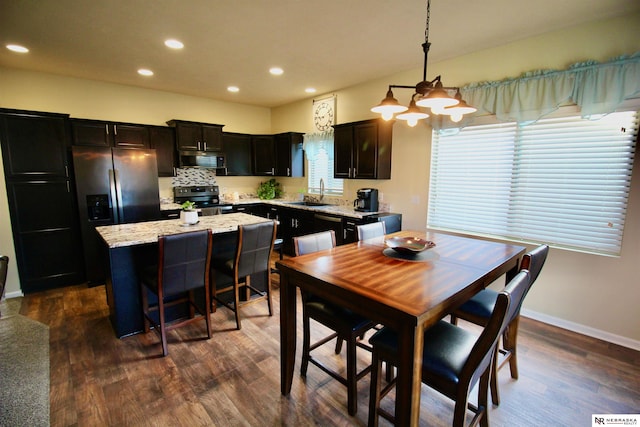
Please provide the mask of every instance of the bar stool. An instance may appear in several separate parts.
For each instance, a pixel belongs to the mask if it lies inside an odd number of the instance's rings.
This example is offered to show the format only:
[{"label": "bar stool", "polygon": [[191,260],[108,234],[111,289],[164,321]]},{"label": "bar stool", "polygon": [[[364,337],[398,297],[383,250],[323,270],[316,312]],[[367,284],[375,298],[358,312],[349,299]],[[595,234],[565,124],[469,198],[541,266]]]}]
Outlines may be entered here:
[{"label": "bar stool", "polygon": [[[212,244],[212,235],[211,230],[204,230],[168,235],[158,236],[158,263],[143,270],[140,275],[140,285],[145,333],[149,331],[151,323],[160,336],[162,345],[163,356],[168,356],[168,350],[166,332],[170,330],[198,320],[205,319],[207,331],[207,338],[211,338],[209,294],[209,272]],[[165,317],[165,308],[179,304],[188,302],[190,317],[185,320],[175,322],[168,326]],[[194,289],[203,288],[205,297],[203,310],[196,303],[194,297]],[[157,295],[158,302],[154,304],[149,304],[147,290]],[[159,323],[150,313],[154,311],[158,311]],[[195,310],[202,315],[194,318]]]},{"label": "bar stool", "polygon": [[[272,316],[270,258],[276,236],[277,225],[275,221],[270,221],[254,224],[242,225],[238,226],[238,235],[235,255],[233,259],[215,258],[211,260],[211,300],[215,312],[215,304],[220,303],[234,312],[238,331],[241,329],[239,288],[242,286],[246,287],[247,295],[247,300],[244,304],[252,303],[266,298],[268,304],[269,316]],[[251,286],[251,274],[266,272],[266,289],[263,291]],[[219,289],[216,280],[216,272],[231,278],[232,283]],[[223,299],[218,296],[226,292],[233,293],[233,302]],[[257,294],[257,298],[249,298],[252,291]]]}]

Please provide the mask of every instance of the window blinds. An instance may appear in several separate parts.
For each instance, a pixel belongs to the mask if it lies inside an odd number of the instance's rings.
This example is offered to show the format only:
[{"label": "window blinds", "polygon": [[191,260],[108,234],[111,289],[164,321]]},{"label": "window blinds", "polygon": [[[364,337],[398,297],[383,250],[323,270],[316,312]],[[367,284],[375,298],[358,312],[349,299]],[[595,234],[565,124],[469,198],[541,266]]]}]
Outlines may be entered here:
[{"label": "window blinds", "polygon": [[492,124],[466,127],[455,135],[433,134],[429,203],[427,224],[430,228],[532,243],[544,243],[568,249],[608,255],[620,255],[639,119],[634,111],[608,114],[598,120],[586,120],[579,117],[546,118],[522,127],[515,123]]}]

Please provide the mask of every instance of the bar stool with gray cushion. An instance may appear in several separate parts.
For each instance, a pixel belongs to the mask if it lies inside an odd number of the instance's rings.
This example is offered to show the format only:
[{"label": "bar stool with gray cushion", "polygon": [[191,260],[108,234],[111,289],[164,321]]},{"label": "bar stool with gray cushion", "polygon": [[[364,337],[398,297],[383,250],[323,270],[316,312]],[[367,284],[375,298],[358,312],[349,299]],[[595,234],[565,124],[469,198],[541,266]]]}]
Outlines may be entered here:
[{"label": "bar stool with gray cushion", "polygon": [[372,223],[360,225],[357,226],[357,230],[358,240],[364,240],[384,236],[386,233],[386,228],[384,222],[381,221]]},{"label": "bar stool with gray cushion", "polygon": [[[355,415],[357,411],[357,381],[366,375],[371,369],[370,365],[357,372],[356,348],[359,347],[371,350],[369,346],[358,339],[373,327],[375,323],[347,309],[328,302],[308,292],[302,291],[303,305],[303,344],[301,370],[301,375],[305,378],[309,362],[313,364],[347,387],[348,403],[347,403],[349,415]],[[347,342],[347,370],[346,377],[328,367],[312,356],[311,352],[336,337],[335,354],[340,354],[343,340]],[[332,230],[293,238],[296,256],[333,248],[336,246],[335,232]],[[312,344],[310,336],[310,319],[313,319],[335,332],[324,338]]]},{"label": "bar stool with gray cushion", "polygon": [[[166,332],[170,330],[198,320],[205,319],[208,339],[211,335],[209,301],[209,273],[212,235],[210,230],[203,230],[176,234],[159,236],[158,241],[158,261],[157,266],[152,266],[143,270],[140,275],[140,283],[144,321],[144,331],[149,332],[151,323],[160,335],[164,357],[168,355],[167,339]],[[186,302],[189,304],[189,318],[169,324],[165,320],[165,308]],[[202,289],[204,293],[203,308],[199,307],[194,298],[195,289]],[[157,296],[158,304],[149,304],[147,290],[152,292]],[[154,310],[158,312],[158,323],[156,317],[151,315]],[[202,316],[194,317],[196,309]]]},{"label": "bar stool with gray cushion", "polygon": [[[489,426],[487,404],[489,380],[493,357],[499,337],[507,327],[509,319],[515,315],[529,286],[530,279],[528,270],[521,270],[498,295],[493,311],[480,336],[442,320],[426,330],[424,334],[424,348],[422,360],[422,382],[451,399],[455,402],[452,427],[464,426],[467,408],[475,414],[471,424]],[[378,415],[394,422],[394,415],[380,407],[380,401],[395,385],[395,379],[382,390],[381,385],[381,363],[385,362],[398,365],[398,335],[391,329],[386,327],[372,335],[369,341],[373,347],[369,418],[368,426],[378,426]],[[469,403],[469,393],[479,381],[477,406]]]},{"label": "bar stool with gray cushion", "polygon": [[[268,304],[269,316],[273,316],[271,296],[270,258],[276,236],[277,225],[275,221],[238,226],[237,240],[235,256],[231,259],[219,258],[213,258],[211,264],[211,278],[212,302],[215,312],[215,304],[220,303],[234,312],[238,331],[242,327],[239,313],[241,305],[239,295],[240,287],[244,286],[246,291],[246,300],[242,305],[266,299]],[[265,290],[259,290],[251,285],[251,274],[263,273],[266,275]],[[231,285],[218,288],[215,272],[231,278]],[[233,302],[220,298],[220,294],[233,292]]]},{"label": "bar stool with gray cushion", "polygon": [[[497,371],[509,361],[511,377],[517,380],[518,376],[516,349],[516,345],[520,311],[520,305],[509,322],[502,339],[502,345],[495,354],[491,377],[491,386],[492,402],[497,406],[500,402],[497,380]],[[456,324],[459,318],[484,327],[488,322],[498,297],[499,293],[488,288],[479,292],[456,309],[451,315],[451,323]],[[546,245],[541,245],[523,256],[520,268],[528,270],[531,276],[530,284],[526,291],[525,296],[537,278],[546,260],[550,248]],[[502,359],[498,365],[498,357],[502,355]]]}]

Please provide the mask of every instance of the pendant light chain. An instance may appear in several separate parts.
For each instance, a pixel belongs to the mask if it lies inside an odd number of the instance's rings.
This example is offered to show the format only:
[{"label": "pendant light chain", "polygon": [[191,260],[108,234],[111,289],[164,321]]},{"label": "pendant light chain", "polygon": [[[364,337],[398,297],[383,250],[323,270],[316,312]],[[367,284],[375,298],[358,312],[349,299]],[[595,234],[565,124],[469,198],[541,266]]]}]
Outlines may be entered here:
[{"label": "pendant light chain", "polygon": [[429,31],[430,11],[430,0],[427,0],[427,12],[425,28],[425,42],[428,42],[429,40]]}]

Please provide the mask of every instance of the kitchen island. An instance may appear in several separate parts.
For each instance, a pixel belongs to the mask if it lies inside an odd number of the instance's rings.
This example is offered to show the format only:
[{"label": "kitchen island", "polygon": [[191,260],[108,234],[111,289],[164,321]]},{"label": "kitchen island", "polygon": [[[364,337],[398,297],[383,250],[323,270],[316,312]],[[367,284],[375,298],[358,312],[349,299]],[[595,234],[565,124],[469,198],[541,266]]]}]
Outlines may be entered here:
[{"label": "kitchen island", "polygon": [[[200,217],[197,224],[186,226],[178,219],[114,225],[95,227],[105,244],[108,267],[108,276],[106,282],[107,301],[110,309],[110,318],[116,335],[120,338],[143,331],[143,322],[138,275],[139,268],[157,263],[157,244],[159,235],[209,229],[213,231],[213,256],[222,256],[233,254],[238,226],[269,221],[269,219],[242,213],[232,213],[234,214]],[[174,312],[167,315],[180,316],[181,312]],[[150,302],[155,301],[150,293]]]}]

